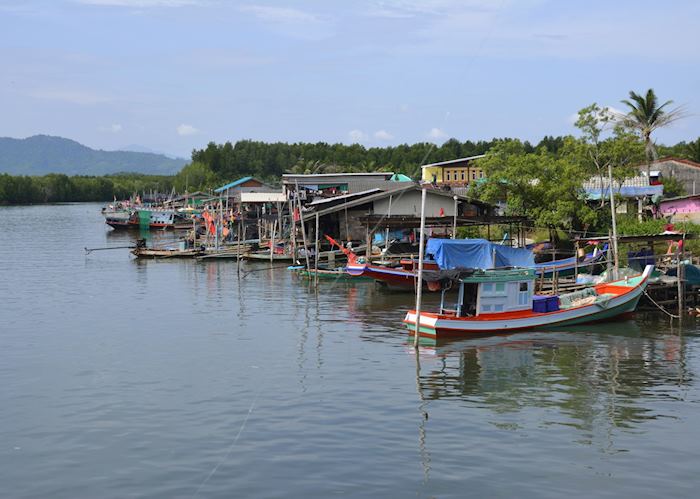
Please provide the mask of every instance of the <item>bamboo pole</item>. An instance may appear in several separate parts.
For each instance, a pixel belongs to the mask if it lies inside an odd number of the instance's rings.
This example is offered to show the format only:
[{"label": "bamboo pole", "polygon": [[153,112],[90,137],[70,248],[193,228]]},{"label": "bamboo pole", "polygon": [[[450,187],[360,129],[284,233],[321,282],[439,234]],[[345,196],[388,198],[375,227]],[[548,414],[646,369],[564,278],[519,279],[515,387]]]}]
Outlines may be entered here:
[{"label": "bamboo pole", "polygon": [[[388,224],[387,227],[385,231],[385,255],[388,251],[389,241],[389,232],[390,230]],[[389,200],[388,213],[388,217],[390,220],[391,216],[391,211],[392,205],[393,195],[390,195]]]},{"label": "bamboo pole", "polygon": [[454,208],[453,223],[452,240],[456,239],[457,218],[458,201],[458,197],[454,196],[453,198],[454,202]]},{"label": "bamboo pole", "polygon": [[237,248],[237,273],[240,278],[241,264],[241,240],[242,232],[241,228],[242,222],[242,213],[239,213],[238,221]]},{"label": "bamboo pole", "polygon": [[290,224],[290,235],[292,247],[292,256],[293,264],[296,265],[297,263],[297,255],[296,232],[296,222],[294,219],[294,215],[296,208],[293,203],[292,198],[290,198],[289,202]]},{"label": "bamboo pole", "polygon": [[318,287],[318,274],[319,252],[320,247],[319,240],[319,215],[317,211],[315,218],[315,262],[314,266],[315,270],[315,286]]},{"label": "bamboo pole", "polygon": [[419,344],[420,330],[420,323],[422,299],[422,281],[423,273],[424,243],[425,219],[426,187],[423,187],[421,197],[421,218],[420,223],[419,246],[418,279],[416,287],[416,321],[414,343],[414,347],[418,348]]},{"label": "bamboo pole", "polygon": [[274,257],[275,235],[276,223],[276,221],[272,226],[271,234],[270,247],[270,261],[272,264]]},{"label": "bamboo pole", "polygon": [[609,193],[611,208],[612,230],[612,240],[614,265],[613,278],[617,280],[619,269],[619,261],[617,237],[616,212],[613,191],[612,163],[608,163]]},{"label": "bamboo pole", "polygon": [[[310,262],[308,254],[308,250],[307,243],[305,226],[303,216],[302,214],[301,201],[297,194],[297,202],[299,213],[301,228],[303,245],[307,271],[311,270]],[[298,182],[297,184],[297,192],[298,190]]]}]

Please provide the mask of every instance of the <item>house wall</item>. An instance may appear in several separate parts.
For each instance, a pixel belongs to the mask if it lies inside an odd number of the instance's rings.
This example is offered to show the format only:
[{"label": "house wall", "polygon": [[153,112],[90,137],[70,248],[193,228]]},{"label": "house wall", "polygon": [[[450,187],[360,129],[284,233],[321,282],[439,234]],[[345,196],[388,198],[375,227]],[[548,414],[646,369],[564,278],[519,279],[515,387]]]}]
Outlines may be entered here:
[{"label": "house wall", "polygon": [[[687,195],[700,194],[700,167],[695,166],[677,161],[671,160],[657,162],[652,164],[651,169],[660,171],[662,177],[674,177],[682,183],[685,189]],[[646,173],[646,167],[642,166],[639,171]]]},{"label": "house wall", "polygon": [[[391,215],[420,216],[421,206],[421,192],[417,190],[412,190],[401,195],[397,195],[392,198],[391,207]],[[425,217],[439,217],[441,207],[444,211],[443,216],[454,216],[454,200],[449,197],[440,195],[432,194],[428,190],[426,198],[426,204]],[[385,215],[389,215],[389,198],[385,198],[374,202],[374,214]]]},{"label": "house wall", "polygon": [[484,177],[483,169],[475,165],[468,162],[463,162],[450,165],[429,167],[422,168],[422,180],[426,182],[434,182],[438,184],[459,185],[467,185],[472,182]]},{"label": "house wall", "polygon": [[700,212],[700,199],[680,199],[682,200],[670,201],[662,201],[660,205],[660,211],[665,215],[676,213],[691,213]]}]

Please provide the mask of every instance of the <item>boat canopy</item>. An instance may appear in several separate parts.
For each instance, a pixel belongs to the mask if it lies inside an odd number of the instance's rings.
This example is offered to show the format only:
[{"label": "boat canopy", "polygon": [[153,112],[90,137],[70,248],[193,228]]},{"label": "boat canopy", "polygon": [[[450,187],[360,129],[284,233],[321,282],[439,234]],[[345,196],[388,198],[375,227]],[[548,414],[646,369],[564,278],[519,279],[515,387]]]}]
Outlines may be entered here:
[{"label": "boat canopy", "polygon": [[493,243],[483,239],[442,239],[430,238],[427,243],[426,254],[431,255],[441,270],[466,269],[488,269],[508,267],[534,267],[534,255],[530,250],[519,248],[514,248]]}]

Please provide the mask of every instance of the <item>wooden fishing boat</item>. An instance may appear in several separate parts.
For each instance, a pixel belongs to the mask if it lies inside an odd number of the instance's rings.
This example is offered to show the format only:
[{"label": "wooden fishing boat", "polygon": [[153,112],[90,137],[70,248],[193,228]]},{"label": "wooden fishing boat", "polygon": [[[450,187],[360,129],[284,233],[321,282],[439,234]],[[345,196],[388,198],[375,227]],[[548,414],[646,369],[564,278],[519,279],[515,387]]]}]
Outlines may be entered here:
[{"label": "wooden fishing boat", "polygon": [[138,258],[194,258],[206,255],[206,251],[200,248],[186,249],[175,249],[165,248],[161,249],[153,248],[137,247],[130,252]]},{"label": "wooden fishing boat", "polygon": [[[446,308],[444,291],[439,313],[420,312],[419,336],[435,339],[448,337],[522,330],[554,328],[613,319],[634,312],[643,293],[654,267],[649,264],[641,275],[607,283],[602,283],[593,287],[557,296],[538,297],[533,294],[536,274],[534,269],[522,269],[474,271],[459,279],[459,292],[457,302],[453,308]],[[415,335],[417,311],[411,310],[406,315],[404,321],[410,333]]]},{"label": "wooden fishing boat", "polygon": [[605,261],[607,245],[602,251],[596,251],[587,253],[581,260],[577,256],[545,262],[536,263],[535,268],[538,278],[544,274],[544,278],[551,278],[555,272],[559,276],[565,276],[572,275],[578,270],[582,272],[588,271],[595,265]]},{"label": "wooden fishing boat", "polygon": [[353,282],[362,281],[370,282],[373,279],[363,276],[352,276],[346,271],[346,267],[340,267],[331,269],[327,268],[320,268],[316,271],[315,269],[307,270],[305,266],[292,266],[288,268],[302,279],[315,279],[317,274],[319,280],[331,280],[335,281],[339,280],[344,281],[349,281]]},{"label": "wooden fishing boat", "polygon": [[[535,264],[530,251],[525,249],[511,248],[481,240],[459,240],[429,239],[427,253],[438,254],[438,259],[427,259],[422,263],[425,271],[435,271],[479,267],[483,268],[506,267],[516,262],[521,266],[534,269],[537,276],[552,277],[555,271],[560,276],[572,274],[578,269],[585,270],[605,259],[605,251],[587,254],[585,258],[577,262],[576,257]],[[400,265],[388,266],[355,261],[347,266],[347,272],[354,276],[366,276],[393,290],[414,290],[417,282],[418,259],[400,259]],[[431,291],[439,291],[441,286],[432,282],[424,283],[424,287]],[[500,255],[491,254],[496,251],[504,254]]]},{"label": "wooden fishing boat", "polygon": [[115,229],[123,229],[138,226],[138,217],[134,211],[121,205],[110,205],[103,208],[101,212],[105,219],[105,223]]}]

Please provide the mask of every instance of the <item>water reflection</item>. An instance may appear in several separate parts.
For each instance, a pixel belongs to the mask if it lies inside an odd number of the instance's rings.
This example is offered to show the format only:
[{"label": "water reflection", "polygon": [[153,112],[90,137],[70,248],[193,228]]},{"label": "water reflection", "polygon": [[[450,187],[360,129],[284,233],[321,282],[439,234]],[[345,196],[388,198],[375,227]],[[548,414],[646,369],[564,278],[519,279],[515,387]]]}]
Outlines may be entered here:
[{"label": "water reflection", "polygon": [[601,423],[623,428],[628,428],[650,419],[675,416],[662,410],[655,404],[653,410],[645,401],[648,397],[682,401],[684,391],[694,380],[685,363],[685,344],[682,336],[676,332],[646,336],[637,322],[629,321],[601,325],[573,328],[560,332],[532,333],[451,342],[421,348],[424,366],[419,375],[421,398],[432,400],[457,397],[499,413],[517,413],[525,407],[555,408],[568,418],[556,422],[589,431]]}]

